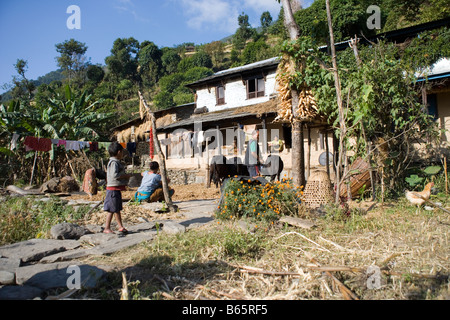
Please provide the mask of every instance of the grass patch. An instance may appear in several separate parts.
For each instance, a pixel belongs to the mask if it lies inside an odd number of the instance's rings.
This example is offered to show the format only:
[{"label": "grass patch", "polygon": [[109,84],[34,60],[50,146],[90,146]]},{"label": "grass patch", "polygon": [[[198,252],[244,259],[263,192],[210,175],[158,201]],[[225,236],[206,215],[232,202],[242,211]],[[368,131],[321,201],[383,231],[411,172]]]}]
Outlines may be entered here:
[{"label": "grass patch", "polygon": [[[176,235],[159,234],[152,242],[142,244],[107,257],[96,258],[99,264],[111,264],[116,267],[118,280],[122,271],[127,274],[134,299],[314,299],[343,299],[344,297],[334,282],[324,272],[311,269],[312,266],[349,267],[365,270],[369,266],[378,266],[382,271],[379,289],[368,288],[368,275],[363,271],[336,271],[331,273],[359,298],[372,300],[383,299],[449,299],[449,254],[448,229],[450,218],[445,212],[436,210],[431,212],[422,209],[418,211],[402,199],[395,203],[379,204],[369,212],[359,209],[350,209],[350,215],[331,207],[326,216],[314,219],[317,227],[312,229],[299,229],[280,223],[251,218],[244,218],[249,225],[258,225],[254,233],[247,233],[237,226],[238,219],[223,219],[207,227]],[[281,274],[247,273],[243,266]],[[114,290],[110,289],[109,299],[119,299],[120,284]],[[295,275],[282,275],[289,272]]]},{"label": "grass patch", "polygon": [[65,202],[56,197],[52,197],[49,201],[41,201],[37,198],[33,197],[9,197],[1,203],[0,218],[0,245],[8,244],[35,238],[48,238],[50,229],[54,225],[63,222],[72,222],[80,219],[88,212],[89,207],[83,207],[76,210],[71,206],[67,206]]}]

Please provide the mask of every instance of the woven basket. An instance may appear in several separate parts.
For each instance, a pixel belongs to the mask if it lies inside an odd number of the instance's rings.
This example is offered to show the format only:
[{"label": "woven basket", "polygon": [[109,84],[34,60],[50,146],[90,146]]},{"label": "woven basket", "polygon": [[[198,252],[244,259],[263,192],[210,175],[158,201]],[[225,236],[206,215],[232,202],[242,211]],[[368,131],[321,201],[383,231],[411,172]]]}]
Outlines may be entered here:
[{"label": "woven basket", "polygon": [[319,170],[312,173],[308,179],[305,187],[303,197],[303,201],[307,207],[312,208],[317,208],[324,204],[333,202],[333,194],[331,186],[331,182],[326,172],[326,171]]}]

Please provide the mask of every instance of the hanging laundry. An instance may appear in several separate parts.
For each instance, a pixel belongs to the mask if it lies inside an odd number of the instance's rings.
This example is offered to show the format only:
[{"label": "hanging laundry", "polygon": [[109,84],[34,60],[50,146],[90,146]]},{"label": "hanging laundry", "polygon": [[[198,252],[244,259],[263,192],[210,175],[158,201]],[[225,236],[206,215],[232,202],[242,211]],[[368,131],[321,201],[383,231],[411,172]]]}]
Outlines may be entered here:
[{"label": "hanging laundry", "polygon": [[66,146],[66,140],[60,140],[62,139],[58,140],[57,146]]},{"label": "hanging laundry", "polygon": [[57,145],[59,141],[59,139],[51,139],[52,144],[53,144]]},{"label": "hanging laundry", "polygon": [[51,150],[51,146],[52,144],[50,139],[46,138],[40,138],[28,136],[25,138],[24,145],[29,148],[27,150],[31,150],[47,152]]},{"label": "hanging laundry", "polygon": [[79,151],[80,149],[80,145],[78,141],[67,140],[66,143],[66,150],[70,150]]},{"label": "hanging laundry", "polygon": [[90,143],[89,147],[90,151],[98,151],[99,147],[99,143],[97,142],[90,142]]},{"label": "hanging laundry", "polygon": [[89,146],[89,142],[85,141],[78,141],[80,148],[81,149],[88,148]]},{"label": "hanging laundry", "polygon": [[18,135],[20,134],[14,133],[13,134],[12,139],[10,145],[10,150],[14,150],[17,146],[17,141],[20,136]]},{"label": "hanging laundry", "polygon": [[126,148],[128,151],[130,155],[135,154],[136,152],[136,143],[134,142],[130,142],[126,144],[128,145],[127,146]]}]

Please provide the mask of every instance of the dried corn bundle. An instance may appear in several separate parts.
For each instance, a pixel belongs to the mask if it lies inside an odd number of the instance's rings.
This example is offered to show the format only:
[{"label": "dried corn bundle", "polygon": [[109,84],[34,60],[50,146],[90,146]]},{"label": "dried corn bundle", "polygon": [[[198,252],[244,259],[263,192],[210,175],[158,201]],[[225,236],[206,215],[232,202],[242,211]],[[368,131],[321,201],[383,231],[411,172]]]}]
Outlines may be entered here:
[{"label": "dried corn bundle", "polygon": [[297,114],[296,119],[292,111],[292,99],[290,81],[295,72],[295,66],[292,60],[286,57],[284,57],[279,65],[276,76],[277,86],[280,101],[278,111],[278,115],[275,120],[278,121],[287,121],[291,122],[298,121],[307,121],[311,120],[317,116],[317,105],[312,92],[310,88],[304,87],[298,89],[299,101],[295,110]]}]

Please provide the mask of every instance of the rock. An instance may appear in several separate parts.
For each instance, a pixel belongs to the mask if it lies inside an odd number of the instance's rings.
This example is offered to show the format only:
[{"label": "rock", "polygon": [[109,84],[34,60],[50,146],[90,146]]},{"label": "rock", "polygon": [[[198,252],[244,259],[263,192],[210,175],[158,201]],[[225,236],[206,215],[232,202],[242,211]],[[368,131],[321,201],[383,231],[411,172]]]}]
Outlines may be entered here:
[{"label": "rock", "polygon": [[4,271],[15,272],[15,269],[20,266],[21,261],[18,258],[14,259],[2,258],[4,257],[0,258],[0,271]]},{"label": "rock", "polygon": [[149,220],[145,218],[141,217],[138,217],[137,220],[142,223],[146,223],[150,221]]},{"label": "rock", "polygon": [[308,220],[292,217],[287,216],[283,216],[279,221],[290,225],[307,229],[309,229],[315,226],[316,225],[312,222]]},{"label": "rock", "polygon": [[40,189],[40,192],[44,193],[51,192],[49,193],[54,193],[58,191],[58,185],[60,182],[61,178],[57,177],[55,177],[51,179],[43,184],[42,185]]},{"label": "rock", "polygon": [[90,232],[89,230],[76,224],[70,223],[61,223],[56,225],[55,225],[51,228],[50,232],[53,239],[63,240],[70,239],[78,239],[82,236]]},{"label": "rock", "polygon": [[140,186],[142,179],[142,175],[139,173],[135,174],[132,174],[132,175],[128,181],[128,187],[132,188],[136,188],[140,187]]},{"label": "rock", "polygon": [[101,245],[111,240],[111,239],[115,239],[119,237],[118,236],[117,234],[96,233],[94,234],[87,234],[82,236],[79,240],[80,242],[89,244],[95,246]]},{"label": "rock", "polygon": [[86,265],[77,261],[65,262],[46,264],[39,264],[16,268],[16,281],[18,285],[27,285],[39,288],[45,290],[56,288],[62,288],[67,287],[68,280],[72,275],[76,276],[76,273],[67,269],[71,266],[78,266],[80,273],[80,283],[83,288],[91,288],[96,286],[99,279],[104,275],[105,271],[94,266]]},{"label": "rock", "polygon": [[0,284],[3,285],[10,285],[15,284],[15,273],[7,271],[0,271]]},{"label": "rock", "polygon": [[99,233],[103,231],[103,227],[98,225],[90,224],[88,225],[83,226],[91,233]]},{"label": "rock", "polygon": [[85,257],[86,257],[92,254],[89,249],[79,248],[75,249],[61,252],[51,255],[45,257],[40,260],[40,263],[52,263],[64,261],[67,261],[75,259],[79,259]]},{"label": "rock", "polygon": [[186,227],[183,225],[179,223],[172,221],[165,221],[162,223],[163,225],[162,231],[169,234],[173,234],[182,233],[186,232]]},{"label": "rock", "polygon": [[248,222],[241,220],[240,219],[237,223],[237,227],[247,233],[254,233],[256,229],[257,228],[253,225],[255,224],[249,224]]},{"label": "rock", "polygon": [[149,231],[147,232],[142,232],[133,234],[129,234],[125,236],[114,238],[104,243],[89,250],[89,254],[94,255],[108,255],[135,245],[139,244],[143,242],[152,240],[156,235],[156,231]]},{"label": "rock", "polygon": [[155,229],[155,222],[145,222],[139,224],[127,227],[128,231],[131,232],[142,232],[149,231],[153,229]]},{"label": "rock", "polygon": [[42,298],[43,290],[32,286],[4,286],[0,288],[0,300],[29,300],[37,298]]},{"label": "rock", "polygon": [[0,255],[7,258],[12,259],[18,259],[23,263],[35,261],[38,261],[44,257],[50,255],[60,252],[74,249],[80,246],[80,243],[76,240],[64,240],[42,239],[32,239],[30,240],[24,241],[0,247]]},{"label": "rock", "polygon": [[149,203],[147,202],[143,202],[140,204],[140,208],[147,210],[153,211],[154,212],[161,209],[162,207],[162,203],[160,202],[153,202]]}]

